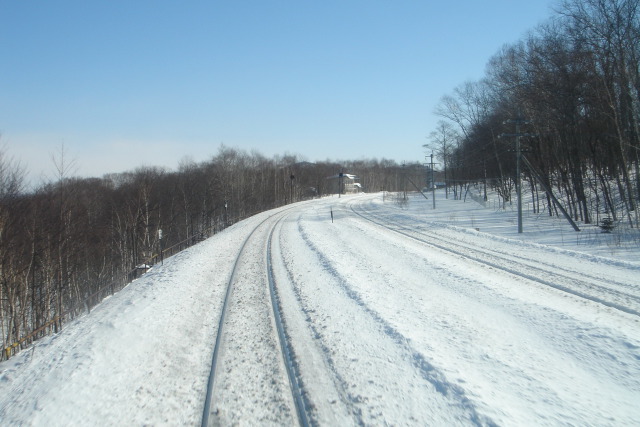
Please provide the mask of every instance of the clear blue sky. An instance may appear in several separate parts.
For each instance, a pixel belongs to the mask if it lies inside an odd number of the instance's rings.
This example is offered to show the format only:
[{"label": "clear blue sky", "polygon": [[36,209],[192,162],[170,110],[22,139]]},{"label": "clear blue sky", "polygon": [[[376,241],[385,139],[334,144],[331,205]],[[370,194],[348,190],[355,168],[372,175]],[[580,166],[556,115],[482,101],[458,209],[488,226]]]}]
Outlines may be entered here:
[{"label": "clear blue sky", "polygon": [[88,1],[0,0],[0,145],[27,168],[32,177],[53,176],[52,156],[63,144],[69,157],[75,159],[77,174],[87,177],[129,170],[141,165],[174,168],[186,155],[196,161],[209,160],[221,144],[250,151],[254,149],[269,157],[278,154],[297,154],[307,160],[382,158],[411,162],[424,160],[423,145],[438,119],[433,112],[441,97],[466,81],[480,79],[491,56],[505,43],[513,43],[551,16],[552,0],[431,1],[427,0],[366,0]]}]

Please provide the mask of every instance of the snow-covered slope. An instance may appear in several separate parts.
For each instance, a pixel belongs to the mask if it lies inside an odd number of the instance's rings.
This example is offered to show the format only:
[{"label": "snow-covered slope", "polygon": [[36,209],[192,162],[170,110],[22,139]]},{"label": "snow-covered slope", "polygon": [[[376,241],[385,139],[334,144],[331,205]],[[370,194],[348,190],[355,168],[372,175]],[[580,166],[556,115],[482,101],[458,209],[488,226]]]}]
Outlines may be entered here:
[{"label": "snow-covered slope", "polygon": [[211,407],[210,421],[220,424],[294,424],[296,409],[287,389],[284,361],[278,351],[267,277],[273,280],[293,362],[311,424],[330,425],[384,424],[433,425],[634,425],[640,417],[640,266],[637,247],[611,244],[593,232],[587,241],[561,222],[527,214],[524,235],[515,234],[514,214],[438,196],[436,211],[429,201],[415,197],[402,206],[378,194],[325,199],[302,203],[257,215],[170,259],[52,336],[0,365],[0,424],[7,425],[193,425],[201,422],[222,306],[240,248],[251,234],[234,279]]}]

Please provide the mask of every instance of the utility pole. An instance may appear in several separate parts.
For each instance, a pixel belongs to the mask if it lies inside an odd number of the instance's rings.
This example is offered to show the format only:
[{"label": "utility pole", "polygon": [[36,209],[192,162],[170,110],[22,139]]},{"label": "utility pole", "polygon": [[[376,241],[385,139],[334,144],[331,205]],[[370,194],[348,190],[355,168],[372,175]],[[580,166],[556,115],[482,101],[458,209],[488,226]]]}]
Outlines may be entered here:
[{"label": "utility pole", "polygon": [[523,233],[522,206],[521,179],[521,159],[522,153],[520,139],[523,136],[533,136],[533,134],[525,133],[521,133],[520,128],[521,125],[530,123],[531,122],[520,117],[520,113],[516,119],[505,120],[504,124],[515,124],[515,133],[511,134],[501,134],[500,137],[515,137],[516,167],[516,183],[517,203],[518,233]]},{"label": "utility pole", "polygon": [[[432,194],[432,205],[434,210],[436,209],[435,192],[436,187],[435,183],[434,170],[434,165],[440,163],[434,163],[433,160],[433,152],[430,156],[430,161],[427,165],[426,163],[425,166],[429,165],[431,174],[431,178],[430,182]],[[425,157],[425,159],[429,159],[429,157]]]},{"label": "utility pole", "polygon": [[406,176],[406,171],[405,166],[406,168],[406,162],[403,161],[402,168],[402,182],[403,196],[403,200],[407,201],[406,200],[407,198],[406,181],[407,181]]},{"label": "utility pole", "polygon": [[294,202],[293,197],[294,199],[294,191],[293,189],[294,185],[293,185],[295,177],[293,173],[291,173],[290,176],[290,203],[292,203]]},{"label": "utility pole", "polygon": [[520,166],[521,160],[520,130],[520,125],[521,121],[519,119],[515,121],[516,131],[516,181],[517,203],[518,229],[518,233],[523,233],[522,206],[521,176],[521,170]]},{"label": "utility pole", "polygon": [[486,160],[486,147],[482,147],[483,157],[483,161],[484,181],[484,199],[485,203],[488,200],[487,195],[487,179]]},{"label": "utility pole", "polygon": [[163,239],[162,229],[158,229],[158,237],[160,249],[160,253],[161,265],[163,265],[163,255],[164,257],[163,250],[163,242],[162,237]]},{"label": "utility pole", "polygon": [[432,197],[432,205],[434,210],[436,209],[435,190],[436,184],[435,186],[434,175],[434,170],[433,153],[431,153],[430,158],[431,177]]}]

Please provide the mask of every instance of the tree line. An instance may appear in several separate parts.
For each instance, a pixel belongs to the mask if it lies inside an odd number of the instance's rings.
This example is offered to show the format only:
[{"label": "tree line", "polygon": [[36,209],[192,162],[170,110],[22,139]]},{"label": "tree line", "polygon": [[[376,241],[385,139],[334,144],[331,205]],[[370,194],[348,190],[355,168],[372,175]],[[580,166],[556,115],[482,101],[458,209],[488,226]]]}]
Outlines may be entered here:
[{"label": "tree line", "polygon": [[70,178],[71,169],[63,154],[55,159],[56,179],[25,192],[25,171],[0,149],[0,325],[5,358],[41,336],[60,329],[65,321],[87,310],[134,278],[140,268],[172,248],[181,249],[219,232],[228,226],[253,214],[297,201],[334,194],[338,191],[338,180],[326,178],[344,172],[357,175],[365,191],[399,191],[402,186],[403,167],[391,160],[373,160],[308,163],[290,155],[267,158],[256,152],[247,152],[222,146],[209,161],[199,163],[183,160],[175,172],[156,167],[144,167],[131,172],[106,175],[101,178]]},{"label": "tree line", "polygon": [[557,214],[542,188],[547,187],[560,196],[573,219],[590,223],[602,216],[610,217],[615,221],[636,228],[640,225],[637,206],[640,194],[640,0],[565,0],[558,4],[552,17],[517,43],[506,45],[489,60],[484,78],[479,81],[463,83],[442,99],[436,110],[442,119],[430,136],[429,147],[442,159],[448,182],[458,191],[471,183],[484,180],[501,195],[504,202],[510,202],[515,183],[515,134],[519,134],[524,159],[521,177],[530,188],[534,209],[547,208],[550,215]]}]

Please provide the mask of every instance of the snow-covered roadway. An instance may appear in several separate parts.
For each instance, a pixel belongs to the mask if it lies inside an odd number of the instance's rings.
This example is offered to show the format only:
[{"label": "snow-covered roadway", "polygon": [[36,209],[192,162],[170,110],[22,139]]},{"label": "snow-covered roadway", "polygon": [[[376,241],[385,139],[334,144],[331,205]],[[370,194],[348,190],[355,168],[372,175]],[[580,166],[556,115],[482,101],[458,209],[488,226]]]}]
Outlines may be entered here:
[{"label": "snow-covered roadway", "polygon": [[[225,324],[211,402],[211,421],[220,424],[294,424],[298,421],[274,318],[268,284],[271,277],[293,367],[311,425],[586,425],[634,425],[640,417],[640,322],[638,302],[640,265],[501,237],[439,223],[382,200],[382,195],[364,195],[307,202],[255,216],[172,258],[63,330],[0,366],[0,420],[5,424],[62,425],[180,424],[197,425],[202,419],[214,345],[220,324]],[[226,320],[219,321],[229,282],[233,283]],[[243,255],[237,259],[245,239],[255,231]],[[233,268],[239,258],[237,279],[231,280]]]}]

